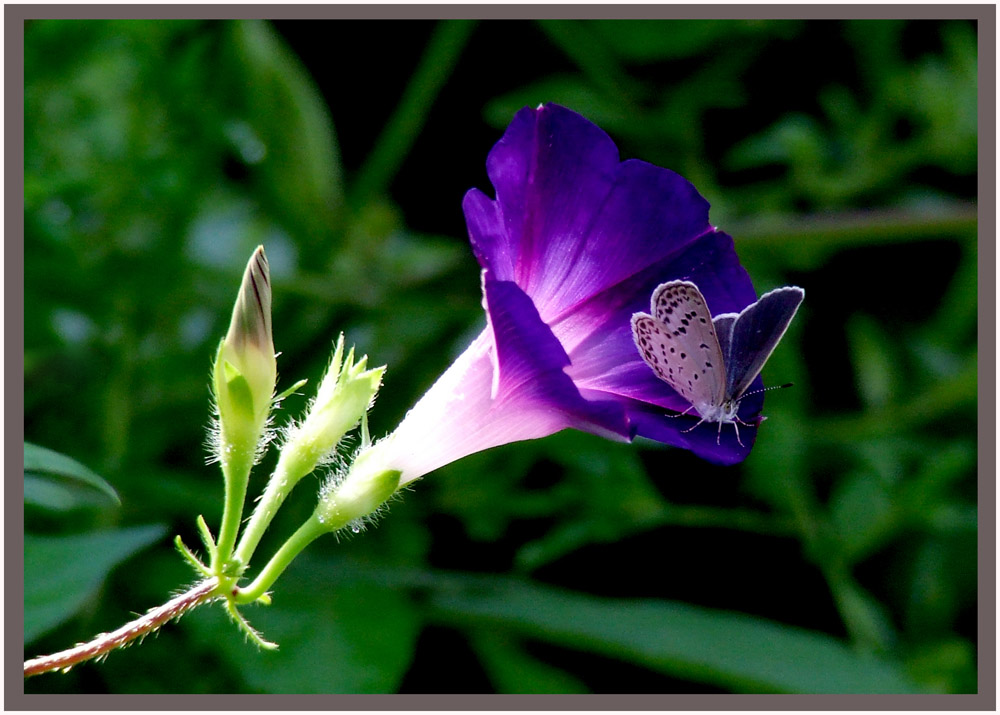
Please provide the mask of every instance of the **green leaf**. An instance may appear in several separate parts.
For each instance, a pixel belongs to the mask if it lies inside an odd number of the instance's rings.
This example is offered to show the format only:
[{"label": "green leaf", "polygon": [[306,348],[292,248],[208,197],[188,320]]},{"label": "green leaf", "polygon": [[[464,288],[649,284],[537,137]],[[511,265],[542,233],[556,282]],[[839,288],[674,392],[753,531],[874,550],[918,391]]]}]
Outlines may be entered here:
[{"label": "green leaf", "polygon": [[859,394],[867,407],[883,407],[891,401],[898,392],[897,385],[900,361],[884,327],[870,317],[864,314],[856,314],[849,317],[847,326],[848,338]]},{"label": "green leaf", "polygon": [[892,693],[917,692],[897,664],[856,654],[844,643],[829,636],[742,614],[707,609],[670,601],[609,599],[587,596],[526,584],[513,584],[472,591],[438,592],[430,601],[439,615],[447,620],[480,628],[506,628],[518,635],[619,658],[668,674],[747,692],[830,693]]},{"label": "green leaf", "polygon": [[886,652],[896,645],[897,639],[892,620],[887,608],[858,584],[849,578],[843,578],[830,585],[838,604],[838,609],[847,625],[855,643],[876,653]]},{"label": "green leaf", "polygon": [[102,478],[80,463],[65,455],[37,445],[25,442],[24,447],[24,503],[54,511],[64,512],[80,508],[103,506],[109,503],[120,505],[119,497],[113,488]]},{"label": "green leaf", "polygon": [[[563,467],[564,474],[549,491],[552,510],[565,514],[565,520],[521,548],[516,557],[517,566],[530,571],[588,543],[610,543],[625,536],[661,524],[665,515],[663,501],[651,482],[638,453],[630,445],[609,443],[595,436],[568,430],[547,439],[545,448],[547,457]],[[525,496],[532,494],[537,490],[529,490]]]},{"label": "green leaf", "polygon": [[975,241],[966,241],[961,244],[962,248],[962,258],[938,307],[934,316],[921,329],[927,341],[945,348],[955,349],[969,341],[975,341],[978,312],[978,291],[979,287],[978,274],[978,247]]},{"label": "green leaf", "polygon": [[234,22],[231,35],[231,47],[235,64],[232,72],[243,79],[235,88],[240,94],[238,101],[245,105],[246,119],[234,119],[229,133],[245,162],[260,169],[269,198],[281,214],[284,223],[305,242],[328,235],[343,204],[342,172],[339,149],[329,114],[322,97],[306,70],[269,23],[258,20]]},{"label": "green leaf", "polygon": [[[799,270],[815,270],[823,266],[832,255],[859,247],[870,249],[880,245],[899,245],[901,251],[906,244],[933,239],[955,240],[956,236],[965,237],[976,230],[976,206],[961,201],[947,200],[925,200],[904,206],[859,212],[825,212],[808,215],[758,212],[752,220],[727,222],[727,231],[739,237],[740,258],[763,261],[767,265],[789,266]],[[970,308],[962,304],[949,307],[969,314]],[[966,271],[966,275],[976,275],[973,271]]]},{"label": "green leaf", "polygon": [[[521,449],[504,446],[497,449],[471,455],[441,469],[436,475],[437,511],[454,514],[463,521],[465,529],[472,539],[479,541],[493,541],[501,538],[512,522],[534,506],[536,513],[550,514],[553,506],[544,502],[548,495],[535,496],[530,504],[526,504],[525,494],[518,486],[538,458],[531,446]],[[476,478],[481,475],[489,475],[489,478]]]},{"label": "green leaf", "polygon": [[930,692],[963,693],[977,693],[976,652],[972,643],[953,636],[949,636],[942,639],[924,644],[908,656],[908,668],[916,679],[925,684]]},{"label": "green leaf", "polygon": [[623,60],[636,63],[647,63],[689,57],[696,54],[712,50],[728,42],[747,42],[753,35],[786,34],[797,26],[795,22],[775,23],[764,23],[742,20],[685,20],[674,19],[667,21],[631,20],[593,21],[585,23]]},{"label": "green leaf", "polygon": [[25,534],[24,553],[25,605],[24,642],[28,643],[70,618],[95,596],[101,584],[115,566],[162,537],[166,528],[161,525],[147,525],[138,527],[55,537]]},{"label": "green leaf", "polygon": [[[971,484],[975,477],[977,450],[974,437],[963,440],[956,439],[947,443],[921,442],[926,449],[919,454],[918,468],[901,486],[897,499],[901,512],[905,514],[909,524],[925,528],[942,528],[949,531],[976,527],[975,505],[968,502],[957,502],[951,493],[966,479]],[[972,523],[952,522],[946,517],[942,523],[942,517],[957,516],[955,509],[971,509]]]},{"label": "green leaf", "polygon": [[974,406],[978,397],[978,375],[975,355],[965,358],[965,364],[954,374],[925,385],[922,391],[913,393],[906,401],[863,413],[837,417],[825,416],[810,423],[806,428],[813,440],[829,443],[848,443],[876,436],[900,434],[920,426],[933,423],[952,413],[967,416],[969,408]]},{"label": "green leaf", "polygon": [[874,475],[867,471],[850,475],[839,481],[831,497],[830,509],[832,520],[843,556],[852,563],[865,558],[882,546],[893,536],[900,522],[900,515],[892,492]]},{"label": "green leaf", "polygon": [[962,538],[941,539],[919,538],[913,546],[913,554],[902,583],[905,589],[902,619],[906,631],[919,634],[926,640],[953,632],[959,613],[974,602],[974,585],[977,579],[976,550],[976,534],[973,530]]},{"label": "green leaf", "polygon": [[571,75],[553,75],[489,100],[484,107],[483,114],[487,123],[496,128],[506,127],[516,112],[526,106],[534,107],[545,102],[553,102],[572,108],[608,131],[616,133],[623,131],[629,124],[631,115],[620,106],[610,101],[579,77]]},{"label": "green leaf", "polygon": [[515,694],[535,694],[584,693],[588,692],[584,684],[564,671],[533,658],[518,644],[501,633],[485,630],[472,634],[471,641],[497,692]]},{"label": "green leaf", "polygon": [[625,72],[607,45],[594,31],[594,26],[579,22],[542,19],[538,21],[539,28],[545,33],[551,43],[561,49],[577,66],[588,83],[598,89],[607,98],[621,105],[628,111],[637,107],[637,100],[644,94],[648,93],[639,80]]}]

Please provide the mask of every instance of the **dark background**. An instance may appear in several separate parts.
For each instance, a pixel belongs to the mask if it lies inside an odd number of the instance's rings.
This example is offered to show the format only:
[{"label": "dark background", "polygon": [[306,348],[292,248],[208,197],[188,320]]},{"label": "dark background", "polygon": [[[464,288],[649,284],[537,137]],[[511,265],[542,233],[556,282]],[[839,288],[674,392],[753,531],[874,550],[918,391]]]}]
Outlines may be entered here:
[{"label": "dark background", "polygon": [[[807,302],[765,370],[765,381],[796,385],[768,396],[759,442],[745,464],[726,469],[651,443],[619,446],[577,432],[499,448],[445,467],[414,486],[373,531],[315,543],[276,584],[272,607],[246,609],[249,621],[282,646],[278,653],[258,653],[216,609],[202,609],[107,662],[26,681],[26,692],[862,692],[870,690],[976,692],[976,26],[966,21],[384,21],[243,22],[44,21],[25,28],[25,440],[71,456],[117,489],[120,507],[81,493],[62,501],[26,498],[26,657],[60,649],[124,622],[193,578],[169,542],[174,533],[196,545],[195,516],[217,526],[223,489],[216,468],[204,466],[210,357],[226,327],[242,268],[255,245],[264,243],[271,263],[280,390],[305,376],[315,385],[338,332],[389,371],[370,422],[374,434],[386,433],[482,327],[478,270],[467,244],[460,199],[473,186],[490,191],[485,158],[517,108],[553,100],[587,116],[611,134],[623,154],[666,166],[689,178],[712,204],[712,222],[732,235],[760,294],[783,283],[806,287]],[[300,486],[260,546],[267,555],[310,513],[316,491]],[[122,552],[84,575],[67,566],[94,560],[95,535],[110,531]],[[297,414],[311,393],[286,400],[279,422]],[[258,469],[250,490],[261,489],[273,454]]]}]

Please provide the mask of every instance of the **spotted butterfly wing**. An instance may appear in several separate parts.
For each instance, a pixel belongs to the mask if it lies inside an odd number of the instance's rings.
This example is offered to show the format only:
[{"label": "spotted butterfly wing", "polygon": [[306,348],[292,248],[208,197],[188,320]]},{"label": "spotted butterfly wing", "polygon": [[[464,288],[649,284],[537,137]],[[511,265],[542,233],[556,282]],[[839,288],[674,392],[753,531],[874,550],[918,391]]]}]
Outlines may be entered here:
[{"label": "spotted butterfly wing", "polygon": [[726,386],[726,372],[724,358],[711,316],[704,298],[695,284],[687,281],[672,281],[660,285],[654,292],[651,301],[651,315],[637,313],[632,317],[633,338],[644,360],[656,374],[694,407],[702,418],[716,413],[725,398]]}]

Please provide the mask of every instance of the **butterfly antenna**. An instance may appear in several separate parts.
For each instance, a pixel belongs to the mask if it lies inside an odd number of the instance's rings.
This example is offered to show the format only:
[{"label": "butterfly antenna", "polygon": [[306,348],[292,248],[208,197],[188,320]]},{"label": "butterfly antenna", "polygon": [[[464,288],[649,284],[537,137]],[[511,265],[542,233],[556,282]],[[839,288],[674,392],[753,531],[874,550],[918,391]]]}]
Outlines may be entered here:
[{"label": "butterfly antenna", "polygon": [[[732,423],[734,427],[736,434],[737,443],[742,447],[744,446],[740,439],[738,427],[739,423],[745,426],[758,426],[767,417],[761,417],[756,424],[744,422],[736,415]],[[794,383],[787,383],[782,385],[767,387],[745,393],[738,398],[741,400],[750,395],[777,389],[782,389],[792,387]],[[720,432],[717,438],[717,445],[721,437],[721,421],[720,424]]]},{"label": "butterfly antenna", "polygon": [[794,383],[789,382],[785,384],[776,386],[771,386],[748,392],[742,394],[739,398],[741,400],[746,397],[750,395],[768,391],[772,390],[788,388],[794,386]]}]

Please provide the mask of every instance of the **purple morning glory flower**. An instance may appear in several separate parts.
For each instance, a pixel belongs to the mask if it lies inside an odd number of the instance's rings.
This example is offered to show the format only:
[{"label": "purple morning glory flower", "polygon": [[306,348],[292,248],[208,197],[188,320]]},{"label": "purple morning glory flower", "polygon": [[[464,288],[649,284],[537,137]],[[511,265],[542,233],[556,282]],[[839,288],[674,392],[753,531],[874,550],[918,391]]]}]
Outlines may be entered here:
[{"label": "purple morning glory flower", "polygon": [[[733,239],[708,223],[708,204],[688,181],[671,171],[634,159],[621,162],[615,144],[602,130],[571,110],[551,104],[520,111],[489,155],[486,169],[497,194],[495,200],[473,188],[463,202],[472,247],[481,267],[487,327],[424,396],[380,447],[382,465],[402,471],[402,484],[468,454],[502,444],[545,436],[570,427],[624,441],[640,436],[690,450],[710,461],[729,464],[743,460],[753,442],[756,428],[743,428],[739,445],[734,430],[724,429],[719,439],[715,424],[691,429],[697,416],[672,417],[692,406],[655,375],[638,354],[631,332],[631,314],[648,310],[651,293],[660,283],[681,278],[698,285],[712,314],[737,312],[756,300],[755,291],[733,248]],[[761,395],[743,399],[740,418],[751,423],[763,404]]]}]

